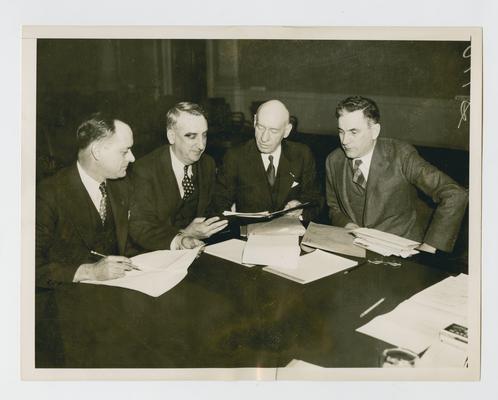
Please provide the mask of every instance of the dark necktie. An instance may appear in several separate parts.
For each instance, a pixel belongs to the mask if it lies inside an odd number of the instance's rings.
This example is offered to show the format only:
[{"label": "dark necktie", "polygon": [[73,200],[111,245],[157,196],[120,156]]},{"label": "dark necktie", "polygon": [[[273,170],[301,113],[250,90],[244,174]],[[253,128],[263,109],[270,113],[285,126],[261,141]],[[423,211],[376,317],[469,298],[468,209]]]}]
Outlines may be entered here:
[{"label": "dark necktie", "polygon": [[361,188],[366,189],[366,180],[360,168],[359,168],[362,163],[362,160],[358,159],[354,161],[353,172],[353,182],[354,182],[360,186]]},{"label": "dark necktie", "polygon": [[271,155],[269,155],[269,163],[266,173],[267,171],[267,178],[270,185],[271,186],[273,187],[276,178],[275,169],[273,162],[273,156]]},{"label": "dark necktie", "polygon": [[191,196],[194,191],[194,186],[191,178],[189,177],[188,172],[188,167],[190,166],[186,165],[188,166],[184,166],[184,176],[182,181],[182,185],[184,192],[184,194],[183,199],[187,199]]},{"label": "dark necktie", "polygon": [[106,182],[104,181],[99,185],[99,189],[102,195],[99,208],[99,214],[101,219],[102,225],[104,225],[106,220],[107,214],[107,197],[108,199],[106,188]]}]

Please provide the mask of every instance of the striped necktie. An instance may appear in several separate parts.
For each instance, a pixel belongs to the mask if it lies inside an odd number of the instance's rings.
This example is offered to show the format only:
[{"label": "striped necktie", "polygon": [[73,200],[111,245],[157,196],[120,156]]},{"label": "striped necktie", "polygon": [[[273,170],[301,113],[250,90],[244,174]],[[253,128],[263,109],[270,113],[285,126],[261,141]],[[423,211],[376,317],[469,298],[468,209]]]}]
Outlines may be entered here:
[{"label": "striped necktie", "polygon": [[354,161],[353,172],[353,178],[352,180],[363,189],[366,189],[366,180],[360,168],[361,163],[362,165],[362,159],[358,159]]}]

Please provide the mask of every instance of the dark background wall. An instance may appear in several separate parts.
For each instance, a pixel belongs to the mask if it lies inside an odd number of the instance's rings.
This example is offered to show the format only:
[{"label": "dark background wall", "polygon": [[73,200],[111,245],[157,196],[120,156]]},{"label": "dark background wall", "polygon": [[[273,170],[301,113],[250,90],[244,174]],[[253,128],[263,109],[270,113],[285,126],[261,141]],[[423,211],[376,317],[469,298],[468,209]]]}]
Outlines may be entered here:
[{"label": "dark background wall", "polygon": [[219,161],[226,148],[252,136],[252,114],[259,103],[270,98],[279,98],[287,104],[293,116],[294,131],[290,139],[307,143],[315,153],[320,176],[326,155],[338,145],[334,112],[336,103],[347,95],[360,94],[374,98],[381,108],[382,134],[406,140],[418,146],[423,155],[463,184],[468,184],[468,157],[469,125],[461,116],[462,101],[468,100],[469,86],[465,86],[469,79],[469,42],[393,41],[307,41],[285,40],[121,40],[43,39],[38,41],[37,68],[37,171],[39,179],[75,159],[75,130],[84,117],[97,110],[111,111],[130,124],[135,134],[134,152],[140,157],[165,141],[165,113],[176,101],[187,100],[203,103],[209,113],[209,152]]}]

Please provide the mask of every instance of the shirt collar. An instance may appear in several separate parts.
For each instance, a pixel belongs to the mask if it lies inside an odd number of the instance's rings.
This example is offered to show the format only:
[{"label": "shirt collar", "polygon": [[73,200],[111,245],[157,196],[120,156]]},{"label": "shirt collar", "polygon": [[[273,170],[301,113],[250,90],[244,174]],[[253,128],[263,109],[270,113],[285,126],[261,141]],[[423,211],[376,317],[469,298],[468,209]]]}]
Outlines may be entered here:
[{"label": "shirt collar", "polygon": [[[172,167],[174,172],[177,177],[182,177],[183,179],[184,174],[184,170],[185,164],[180,161],[175,154],[173,150],[171,145],[170,144],[169,149],[171,157]],[[192,167],[190,164],[188,167],[188,174],[192,176]]]},{"label": "shirt collar", "polygon": [[77,162],[77,168],[81,179],[84,185],[87,189],[88,191],[92,191],[99,190],[99,187],[101,183],[97,181],[89,175],[87,173],[83,168],[79,162],[78,160]]},{"label": "shirt collar", "polygon": [[282,147],[280,143],[279,146],[271,153],[262,153],[262,156],[269,160],[269,156],[271,155],[273,156],[273,160],[274,162],[279,160],[281,155]]}]

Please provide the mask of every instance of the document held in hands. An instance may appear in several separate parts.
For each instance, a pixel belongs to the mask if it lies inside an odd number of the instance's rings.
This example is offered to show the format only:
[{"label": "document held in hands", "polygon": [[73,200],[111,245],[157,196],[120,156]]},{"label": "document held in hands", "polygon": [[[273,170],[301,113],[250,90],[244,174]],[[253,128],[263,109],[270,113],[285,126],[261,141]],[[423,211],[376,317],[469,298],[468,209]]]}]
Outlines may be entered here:
[{"label": "document held in hands", "polygon": [[298,243],[299,236],[295,235],[250,235],[244,249],[242,263],[261,265],[277,265],[288,269],[297,267],[300,251]]},{"label": "document held in hands", "polygon": [[245,218],[258,218],[262,219],[267,218],[271,218],[279,216],[295,210],[302,209],[312,204],[309,202],[305,202],[293,207],[272,212],[267,211],[255,212],[250,212],[246,213],[242,212],[227,211],[223,211],[223,216],[231,216]]},{"label": "document held in hands", "polygon": [[82,283],[111,286],[120,287],[139,291],[153,297],[157,297],[163,294],[175,286],[184,279],[188,272],[188,268],[195,259],[199,251],[199,248],[189,250],[162,250],[142,254],[131,258],[131,261],[141,269],[128,271],[124,277],[111,280],[101,281],[82,281]]},{"label": "document held in hands", "polygon": [[314,252],[299,257],[297,269],[291,270],[273,265],[263,268],[264,270],[302,284],[308,283],[319,279],[348,269],[358,265],[358,262],[316,249]]}]

